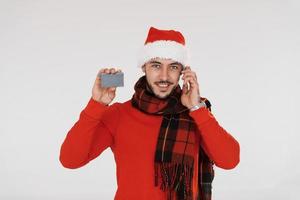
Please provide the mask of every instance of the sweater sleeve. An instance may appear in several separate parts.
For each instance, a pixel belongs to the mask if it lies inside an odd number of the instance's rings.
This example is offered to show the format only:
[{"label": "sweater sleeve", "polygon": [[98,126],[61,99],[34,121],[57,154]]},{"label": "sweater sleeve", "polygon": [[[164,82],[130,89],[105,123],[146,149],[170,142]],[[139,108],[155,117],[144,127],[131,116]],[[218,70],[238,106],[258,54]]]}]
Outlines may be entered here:
[{"label": "sweater sleeve", "polygon": [[203,107],[188,113],[195,121],[199,130],[201,139],[200,144],[203,148],[206,153],[215,164],[219,167],[225,169],[231,169],[235,167],[239,163],[240,155],[240,148],[239,144],[236,139],[227,132],[218,122],[211,112],[207,108]]},{"label": "sweater sleeve", "polygon": [[107,106],[100,103],[90,98],[90,99],[86,107],[81,111],[80,116],[78,120],[68,132],[61,146],[59,159],[62,165],[66,168],[75,169],[81,167],[85,165],[90,161],[97,157],[107,148],[113,146],[114,140],[115,129],[117,121],[117,116],[118,116],[116,107],[117,103],[112,104],[111,106]]}]

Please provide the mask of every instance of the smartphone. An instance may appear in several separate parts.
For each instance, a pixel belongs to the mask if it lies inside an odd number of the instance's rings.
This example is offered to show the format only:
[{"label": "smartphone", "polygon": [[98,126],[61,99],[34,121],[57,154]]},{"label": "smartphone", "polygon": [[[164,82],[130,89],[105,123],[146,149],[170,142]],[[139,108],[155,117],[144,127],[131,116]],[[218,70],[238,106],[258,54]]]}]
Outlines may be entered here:
[{"label": "smartphone", "polygon": [[100,77],[101,82],[101,86],[104,87],[123,87],[124,85],[124,73],[122,72],[118,72],[114,74],[110,74],[100,73],[99,77]]}]

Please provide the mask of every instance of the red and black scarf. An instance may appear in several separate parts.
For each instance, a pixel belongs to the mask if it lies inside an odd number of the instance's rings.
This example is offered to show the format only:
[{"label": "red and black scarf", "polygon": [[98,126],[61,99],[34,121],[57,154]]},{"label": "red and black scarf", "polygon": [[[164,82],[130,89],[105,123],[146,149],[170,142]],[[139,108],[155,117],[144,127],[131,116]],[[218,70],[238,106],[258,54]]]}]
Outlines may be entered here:
[{"label": "red and black scarf", "polygon": [[[209,158],[201,147],[199,147],[198,178],[198,191],[192,191],[192,185],[194,165],[194,154],[196,131],[197,127],[193,119],[188,114],[189,110],[181,104],[181,89],[179,85],[172,91],[168,98],[164,99],[157,98],[149,87],[145,76],[142,76],[134,85],[135,92],[131,100],[132,105],[143,112],[155,115],[163,115],[163,118],[159,132],[154,158],[155,162],[154,171],[155,169],[155,186],[160,185],[160,189],[167,191],[167,199],[186,200],[194,200],[192,192],[197,196],[196,200],[211,200],[211,186],[214,176],[213,162]],[[203,99],[211,112],[210,102],[205,98],[201,97],[201,101]]]}]

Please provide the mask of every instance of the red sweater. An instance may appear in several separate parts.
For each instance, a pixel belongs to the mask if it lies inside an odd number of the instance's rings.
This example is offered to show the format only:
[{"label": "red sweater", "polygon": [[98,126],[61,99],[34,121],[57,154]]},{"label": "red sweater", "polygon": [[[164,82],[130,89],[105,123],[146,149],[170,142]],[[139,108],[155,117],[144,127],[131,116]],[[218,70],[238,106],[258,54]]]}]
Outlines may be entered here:
[{"label": "red sweater", "polygon": [[[72,169],[78,168],[83,166],[101,154],[106,148],[110,147],[114,155],[116,166],[117,183],[118,187],[115,196],[114,200],[162,200],[166,199],[165,194],[159,188],[154,186],[154,156],[160,125],[162,120],[162,116],[148,115],[131,106],[130,100],[123,103],[116,102],[109,106],[106,106],[90,98],[88,104],[80,114],[80,118],[69,131],[61,147],[60,154],[60,161],[64,167]],[[211,112],[207,109],[203,107],[189,113],[196,123],[198,127],[198,131],[196,137],[197,144],[195,150],[195,162],[193,184],[193,192],[197,189],[198,176],[197,171],[199,144],[203,147],[208,156],[212,159],[217,166],[224,169],[233,169],[239,162],[239,143],[224,129],[219,124]]]}]

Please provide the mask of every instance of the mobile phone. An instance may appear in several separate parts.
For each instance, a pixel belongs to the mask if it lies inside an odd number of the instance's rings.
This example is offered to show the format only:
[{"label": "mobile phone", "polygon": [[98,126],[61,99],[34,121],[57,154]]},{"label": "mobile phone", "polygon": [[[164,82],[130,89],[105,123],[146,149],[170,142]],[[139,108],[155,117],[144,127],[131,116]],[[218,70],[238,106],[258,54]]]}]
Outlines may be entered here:
[{"label": "mobile phone", "polygon": [[100,77],[101,82],[101,86],[104,87],[123,87],[124,85],[124,73],[122,72],[116,72],[118,73],[112,74],[100,73],[99,77]]}]

